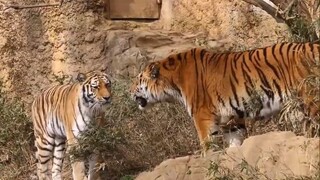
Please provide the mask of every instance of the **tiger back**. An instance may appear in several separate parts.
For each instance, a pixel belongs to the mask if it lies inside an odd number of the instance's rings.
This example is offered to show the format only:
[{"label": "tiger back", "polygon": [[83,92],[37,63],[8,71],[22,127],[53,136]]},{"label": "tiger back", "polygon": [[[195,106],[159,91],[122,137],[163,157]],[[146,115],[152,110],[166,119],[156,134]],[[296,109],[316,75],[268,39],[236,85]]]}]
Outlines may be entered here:
[{"label": "tiger back", "polygon": [[[62,179],[61,174],[62,167],[65,151],[65,147],[67,143],[67,152],[70,147],[77,144],[77,138],[79,138],[82,132],[86,130],[89,124],[96,120],[97,116],[102,116],[105,109],[105,105],[109,104],[111,100],[111,82],[106,74],[101,72],[92,72],[85,74],[78,74],[78,80],[81,81],[72,84],[60,85],[54,86],[45,90],[38,96],[34,99],[32,106],[32,116],[34,128],[35,139],[35,145],[37,149],[36,156],[38,162],[37,167],[37,172],[39,179],[50,179],[49,164],[50,160],[52,160],[52,179]],[[85,179],[85,168],[83,162],[73,162],[72,165],[74,179]],[[95,158],[92,158],[89,162],[89,179],[93,179],[94,173]]]}]

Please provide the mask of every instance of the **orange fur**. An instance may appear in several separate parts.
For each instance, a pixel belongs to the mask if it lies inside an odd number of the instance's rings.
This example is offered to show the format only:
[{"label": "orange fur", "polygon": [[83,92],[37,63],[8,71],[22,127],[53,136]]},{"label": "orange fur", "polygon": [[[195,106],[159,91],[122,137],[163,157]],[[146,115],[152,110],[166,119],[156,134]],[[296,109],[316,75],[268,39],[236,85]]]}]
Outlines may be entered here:
[{"label": "orange fur", "polygon": [[[174,54],[162,60],[151,63],[141,72],[133,83],[130,91],[132,95],[133,99],[137,101],[142,109],[148,105],[162,101],[168,101],[172,99],[176,99],[186,106],[189,114],[193,119],[197,130],[201,145],[206,149],[204,145],[211,133],[216,133],[220,125],[226,125],[231,119],[235,119],[239,124],[244,125],[244,118],[260,119],[269,117],[278,112],[285,102],[289,99],[292,94],[292,90],[297,89],[301,81],[311,73],[309,68],[320,62],[319,57],[319,44],[313,43],[280,43],[272,46],[241,52],[216,53],[203,49],[194,48],[185,52]],[[259,93],[258,103],[262,106],[255,111],[248,110],[247,106],[250,102],[250,98]],[[319,102],[315,103],[310,103],[310,98],[304,97],[305,103],[312,106],[305,106],[312,111],[313,116],[319,112]],[[306,95],[305,91],[301,91],[301,95]]]}]

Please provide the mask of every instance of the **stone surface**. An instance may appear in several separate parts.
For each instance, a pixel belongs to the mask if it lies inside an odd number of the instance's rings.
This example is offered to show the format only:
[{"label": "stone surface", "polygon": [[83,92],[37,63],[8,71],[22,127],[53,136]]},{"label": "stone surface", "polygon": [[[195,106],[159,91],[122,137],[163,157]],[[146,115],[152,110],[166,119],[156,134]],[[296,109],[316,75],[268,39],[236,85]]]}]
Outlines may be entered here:
[{"label": "stone surface", "polygon": [[[195,155],[166,160],[154,168],[152,171],[140,173],[136,178],[136,180],[181,180],[204,179],[214,178],[215,176],[211,173],[208,170],[212,162],[216,164],[225,171],[227,167],[232,173],[228,174],[231,178],[235,173],[239,177],[247,178],[255,176],[255,178],[283,179],[287,177],[294,177],[311,176],[316,174],[320,156],[319,147],[319,138],[307,138],[300,136],[296,136],[291,132],[272,132],[261,135],[253,136],[246,139],[241,147],[228,148],[225,152],[213,152],[209,151],[206,158],[202,158],[197,155]],[[250,174],[246,174],[245,170],[248,170]],[[252,175],[253,172],[257,174]]]}]

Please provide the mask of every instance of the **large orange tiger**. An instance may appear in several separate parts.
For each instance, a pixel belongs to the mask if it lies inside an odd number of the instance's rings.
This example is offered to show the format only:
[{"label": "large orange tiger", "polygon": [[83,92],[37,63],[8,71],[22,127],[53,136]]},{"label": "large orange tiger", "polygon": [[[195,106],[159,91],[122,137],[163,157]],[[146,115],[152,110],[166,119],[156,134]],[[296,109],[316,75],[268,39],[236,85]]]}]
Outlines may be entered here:
[{"label": "large orange tiger", "polygon": [[[311,73],[311,67],[316,67],[316,63],[320,64],[319,55],[319,43],[280,43],[268,47],[240,52],[216,53],[203,49],[194,48],[185,52],[174,54],[160,61],[150,63],[137,77],[130,90],[132,97],[139,105],[141,110],[151,104],[163,101],[170,101],[174,99],[184,104],[190,116],[193,118],[204,154],[207,149],[206,143],[209,136],[216,134],[220,126],[226,124],[232,119],[239,122],[246,118],[252,119],[265,118],[279,112],[284,104],[290,97],[301,81]],[[239,146],[242,142],[243,124],[239,123],[240,131],[225,134],[225,139],[229,142],[229,146]],[[319,112],[319,102],[313,103],[309,101],[309,97],[305,96],[304,100],[308,106],[309,112],[312,116]],[[251,99],[259,93],[258,103],[259,105],[255,111],[246,108]],[[320,71],[318,68],[314,71]]]},{"label": "large orange tiger", "polygon": [[[35,137],[35,145],[37,149],[36,156],[38,162],[37,167],[37,174],[40,179],[50,179],[49,164],[50,160],[52,160],[52,179],[58,180],[62,179],[61,174],[62,167],[65,151],[65,146],[67,142],[67,152],[73,145],[77,145],[77,140],[80,136],[82,132],[88,128],[88,124],[95,120],[99,116],[103,116],[104,108],[106,104],[110,103],[111,97],[110,87],[111,83],[106,74],[101,72],[91,72],[86,74],[79,73],[78,78],[79,82],[72,84],[54,86],[46,90],[36,97],[32,105],[32,115]],[[85,166],[83,161],[72,162],[73,175],[73,179],[78,180],[86,179],[85,170]],[[92,155],[89,159],[89,171],[88,179],[96,179],[97,175],[96,171],[94,170],[97,158],[97,155]]]}]

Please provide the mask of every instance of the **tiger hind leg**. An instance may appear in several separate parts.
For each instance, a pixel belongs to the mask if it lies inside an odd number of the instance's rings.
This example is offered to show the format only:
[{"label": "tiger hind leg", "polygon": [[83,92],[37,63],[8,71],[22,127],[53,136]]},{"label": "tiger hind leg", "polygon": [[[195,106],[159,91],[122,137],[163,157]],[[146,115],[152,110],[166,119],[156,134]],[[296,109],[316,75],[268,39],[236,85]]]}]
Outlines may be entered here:
[{"label": "tiger hind leg", "polygon": [[200,142],[201,150],[201,157],[206,157],[206,154],[208,150],[210,147],[210,143],[212,142],[212,138],[211,135],[216,133],[217,132],[218,132],[219,127],[217,119],[217,117],[212,117],[212,115],[209,111],[205,109],[200,109],[197,114],[195,114],[193,118]]},{"label": "tiger hind leg", "polygon": [[62,178],[61,174],[63,162],[65,154],[65,139],[61,139],[57,138],[55,140],[55,145],[53,155],[52,175],[52,179],[57,180],[61,180]]},{"label": "tiger hind leg", "polygon": [[54,145],[54,139],[49,136],[41,137],[37,136],[35,141],[35,145],[37,149],[36,153],[37,163],[37,173],[39,180],[47,180],[51,179],[49,170],[50,162],[51,162]]},{"label": "tiger hind leg", "polygon": [[230,129],[228,132],[224,132],[224,138],[227,143],[229,147],[237,147],[241,146],[245,138],[246,130],[242,128],[238,128],[234,129]]},{"label": "tiger hind leg", "polygon": [[244,140],[247,136],[247,131],[245,123],[245,119],[233,119],[232,121],[228,121],[232,123],[230,123],[226,126],[224,126],[222,127],[224,139],[228,146],[229,147],[237,147],[241,146]]}]

